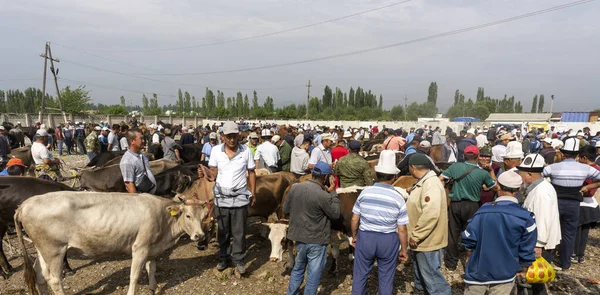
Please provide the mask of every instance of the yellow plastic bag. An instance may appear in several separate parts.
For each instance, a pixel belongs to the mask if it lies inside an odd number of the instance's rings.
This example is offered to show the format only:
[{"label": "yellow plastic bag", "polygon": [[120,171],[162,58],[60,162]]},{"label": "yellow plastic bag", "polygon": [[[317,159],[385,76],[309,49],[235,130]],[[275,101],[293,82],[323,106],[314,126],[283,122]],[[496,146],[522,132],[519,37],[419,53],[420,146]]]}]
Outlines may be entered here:
[{"label": "yellow plastic bag", "polygon": [[526,276],[527,283],[547,283],[552,281],[556,278],[556,273],[552,266],[542,257],[538,257],[532,264],[528,269]]}]

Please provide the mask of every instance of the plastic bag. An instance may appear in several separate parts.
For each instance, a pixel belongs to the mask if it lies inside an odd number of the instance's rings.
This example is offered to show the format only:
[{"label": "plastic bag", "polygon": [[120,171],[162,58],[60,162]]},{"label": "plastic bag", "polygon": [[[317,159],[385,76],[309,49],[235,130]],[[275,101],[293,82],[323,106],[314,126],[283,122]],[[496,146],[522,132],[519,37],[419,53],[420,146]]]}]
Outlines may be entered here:
[{"label": "plastic bag", "polygon": [[556,273],[552,266],[542,257],[538,257],[532,264],[528,269],[526,277],[528,283],[547,283],[552,281],[556,278]]}]

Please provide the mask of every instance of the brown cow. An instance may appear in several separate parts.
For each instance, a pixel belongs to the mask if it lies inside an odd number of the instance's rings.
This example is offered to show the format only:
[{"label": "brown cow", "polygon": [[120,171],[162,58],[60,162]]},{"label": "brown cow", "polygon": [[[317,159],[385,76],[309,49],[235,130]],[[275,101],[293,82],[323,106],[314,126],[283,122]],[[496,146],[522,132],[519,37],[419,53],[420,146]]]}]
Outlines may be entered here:
[{"label": "brown cow", "polygon": [[33,163],[31,152],[30,150],[31,146],[26,146],[20,148],[12,149],[10,154],[7,155],[9,159],[14,157],[23,160],[24,164],[28,167]]},{"label": "brown cow", "polygon": [[429,154],[433,161],[437,163],[442,161],[442,153],[443,145],[434,145],[430,148],[430,152]]}]

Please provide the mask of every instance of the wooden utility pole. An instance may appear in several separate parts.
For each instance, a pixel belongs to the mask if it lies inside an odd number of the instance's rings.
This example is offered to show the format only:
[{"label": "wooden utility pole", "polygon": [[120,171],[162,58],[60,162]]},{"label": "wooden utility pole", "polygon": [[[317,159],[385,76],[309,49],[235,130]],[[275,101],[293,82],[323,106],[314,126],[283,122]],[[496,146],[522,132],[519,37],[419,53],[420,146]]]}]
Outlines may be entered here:
[{"label": "wooden utility pole", "polygon": [[58,85],[57,78],[58,71],[54,66],[54,61],[59,62],[61,62],[57,59],[53,59],[51,49],[49,44],[48,43],[47,47],[50,63],[50,69],[54,77],[54,82],[56,89],[59,108],[63,116],[63,122],[67,124],[67,119],[66,114],[63,108],[62,107],[62,103],[60,94],[60,90]]},{"label": "wooden utility pole", "polygon": [[404,121],[407,121],[407,98],[408,100],[407,95],[405,95],[405,101],[404,116]]},{"label": "wooden utility pole", "polygon": [[46,49],[44,53],[39,55],[44,58],[44,79],[42,89],[42,104],[40,107],[39,121],[42,125],[44,122],[44,109],[46,109],[45,103],[46,95],[46,76],[48,65],[48,61],[50,61],[50,71],[54,77],[54,86],[56,86],[56,96],[58,100],[58,105],[59,109],[63,116],[63,119],[66,124],[67,120],[67,115],[62,107],[62,101],[60,98],[60,90],[58,87],[58,78],[55,76],[58,75],[58,70],[54,66],[54,62],[60,62],[59,58],[52,58],[52,50],[50,47],[50,42],[46,42]]},{"label": "wooden utility pole", "polygon": [[39,114],[38,122],[43,123],[43,117],[44,103],[46,92],[46,84],[47,72],[48,54],[48,50],[49,46],[47,42],[45,45],[45,50],[44,54],[40,54],[40,56],[44,58],[43,82],[42,93],[41,104]]},{"label": "wooden utility pole", "polygon": [[310,94],[310,89],[311,85],[310,80],[308,80],[308,84],[306,86],[308,90],[307,98],[306,113],[306,119],[310,118],[309,117],[309,110]]}]

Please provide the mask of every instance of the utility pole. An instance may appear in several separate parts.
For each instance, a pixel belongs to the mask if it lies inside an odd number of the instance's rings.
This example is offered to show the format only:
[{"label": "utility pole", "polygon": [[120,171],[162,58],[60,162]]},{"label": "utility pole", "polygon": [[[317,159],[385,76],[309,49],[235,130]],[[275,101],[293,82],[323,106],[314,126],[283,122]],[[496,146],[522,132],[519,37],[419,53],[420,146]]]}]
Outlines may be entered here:
[{"label": "utility pole", "polygon": [[309,117],[309,110],[310,94],[310,89],[311,85],[310,80],[308,80],[308,84],[306,86],[308,91],[307,96],[306,114],[306,119],[310,118]]},{"label": "utility pole", "polygon": [[[67,121],[66,113],[64,111],[62,107],[62,103],[60,93],[60,91],[57,80],[58,69],[54,67],[54,62],[60,62],[60,60],[52,58],[52,54],[50,44],[48,41],[46,44],[46,54],[42,57],[44,57],[46,61],[45,66],[45,73],[46,71],[46,64],[49,59],[50,65],[50,70],[54,77],[54,82],[56,89],[59,108],[62,114],[64,123],[68,122]],[[44,103],[44,98],[42,98],[42,104],[40,108],[40,117],[44,108],[45,108]],[[45,86],[45,79],[44,81],[44,88]],[[42,123],[41,119],[39,123]],[[44,91],[45,93],[45,88]]]},{"label": "utility pole", "polygon": [[555,95],[551,95],[551,101],[550,112],[552,115],[553,110],[554,96]]},{"label": "utility pole", "polygon": [[40,57],[43,57],[44,59],[43,82],[42,93],[41,104],[39,112],[39,116],[38,121],[41,125],[43,122],[43,117],[44,103],[46,92],[46,82],[47,72],[48,54],[48,50],[49,46],[47,42],[45,45],[45,50],[44,54],[40,54]]},{"label": "utility pole", "polygon": [[404,121],[407,121],[407,98],[408,100],[407,95],[405,95],[404,101],[405,99],[404,112]]}]

